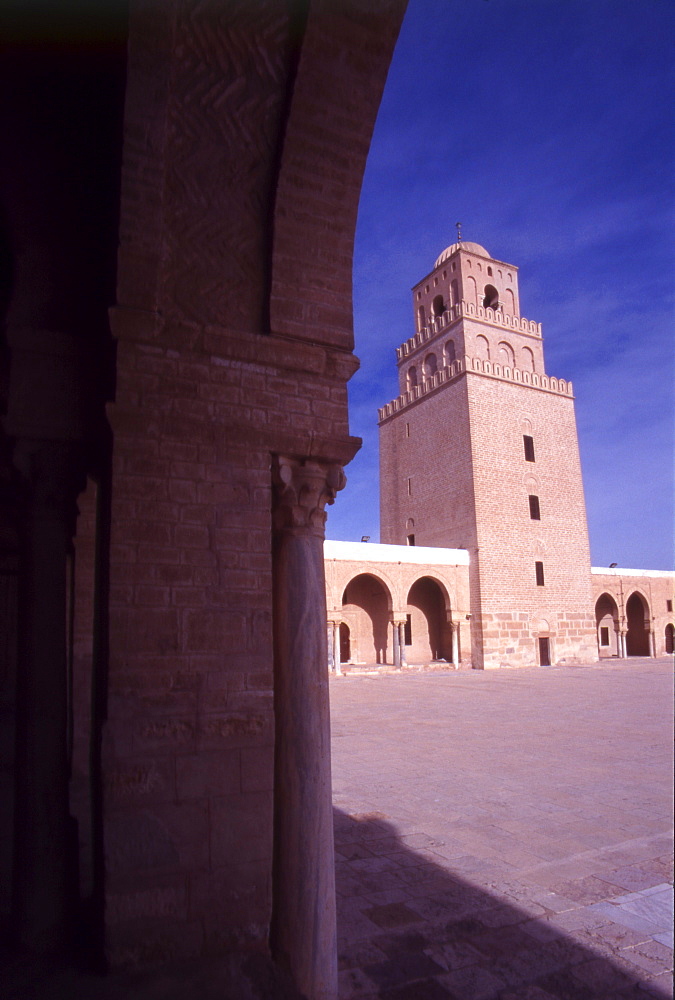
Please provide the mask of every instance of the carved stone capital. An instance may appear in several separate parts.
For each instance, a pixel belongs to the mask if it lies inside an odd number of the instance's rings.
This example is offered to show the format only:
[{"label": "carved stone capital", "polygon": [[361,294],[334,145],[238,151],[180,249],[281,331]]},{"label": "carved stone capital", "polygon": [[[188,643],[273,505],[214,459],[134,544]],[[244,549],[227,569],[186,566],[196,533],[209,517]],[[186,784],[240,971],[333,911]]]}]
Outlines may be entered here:
[{"label": "carved stone capital", "polygon": [[347,483],[341,465],[322,463],[310,459],[302,460],[276,455],[273,468],[273,481],[275,492],[274,523],[275,529],[290,531],[294,533],[308,533],[323,538],[326,516],[325,505],[333,503],[337,492]]}]

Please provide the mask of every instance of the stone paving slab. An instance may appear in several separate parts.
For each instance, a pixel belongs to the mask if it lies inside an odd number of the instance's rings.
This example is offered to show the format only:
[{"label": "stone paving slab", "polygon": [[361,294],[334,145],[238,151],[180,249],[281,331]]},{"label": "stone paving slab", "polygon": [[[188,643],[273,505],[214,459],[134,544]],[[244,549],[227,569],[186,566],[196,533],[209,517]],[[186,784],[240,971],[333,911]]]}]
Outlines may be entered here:
[{"label": "stone paving slab", "polygon": [[349,676],[332,679],[333,770],[341,1000],[613,1000],[672,997],[672,663],[668,660],[635,659],[578,667],[481,672],[444,672]]}]

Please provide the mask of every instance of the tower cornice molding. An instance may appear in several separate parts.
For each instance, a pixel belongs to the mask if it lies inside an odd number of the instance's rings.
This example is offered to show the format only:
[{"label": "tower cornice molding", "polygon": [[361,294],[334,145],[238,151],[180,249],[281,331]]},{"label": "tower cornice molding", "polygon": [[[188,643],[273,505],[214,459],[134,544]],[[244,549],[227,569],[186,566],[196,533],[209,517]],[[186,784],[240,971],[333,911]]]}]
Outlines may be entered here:
[{"label": "tower cornice molding", "polygon": [[463,320],[480,323],[492,328],[496,327],[529,338],[538,342],[543,339],[542,324],[524,317],[512,317],[500,310],[496,312],[481,306],[477,307],[463,301],[454,306],[449,307],[441,316],[436,318],[423,329],[405,341],[396,349],[398,362],[408,358],[435,339],[438,335],[446,333]]},{"label": "tower cornice molding", "polygon": [[574,399],[572,382],[552,376],[529,372],[513,367],[505,366],[478,358],[465,356],[438,370],[435,375],[423,380],[421,384],[405,392],[378,409],[378,423],[381,424],[403,410],[434,394],[447,384],[457,382],[462,376],[477,376],[505,382],[528,389]]}]

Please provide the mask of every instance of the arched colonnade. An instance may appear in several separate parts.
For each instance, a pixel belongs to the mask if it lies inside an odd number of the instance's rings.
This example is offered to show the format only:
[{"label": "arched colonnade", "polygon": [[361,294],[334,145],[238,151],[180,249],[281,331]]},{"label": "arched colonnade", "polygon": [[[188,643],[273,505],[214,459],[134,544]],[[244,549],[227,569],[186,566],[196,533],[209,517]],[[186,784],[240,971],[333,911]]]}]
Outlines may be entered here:
[{"label": "arched colonnade", "polygon": [[[445,661],[457,668],[468,663],[470,645],[468,619],[468,564],[431,564],[429,550],[424,548],[327,542],[326,550],[328,662],[331,670],[339,673],[345,663],[401,667],[411,664],[426,664]],[[439,552],[450,553],[455,551],[434,549],[431,557],[437,558]],[[467,553],[459,552],[449,558],[465,559]]]},{"label": "arched colonnade", "polygon": [[639,588],[626,591],[619,587],[615,593],[606,590],[595,600],[595,612],[599,658],[615,657],[622,658],[637,656],[657,657],[661,652],[673,653],[673,634],[675,630],[672,622],[668,622],[660,629],[648,596]]}]

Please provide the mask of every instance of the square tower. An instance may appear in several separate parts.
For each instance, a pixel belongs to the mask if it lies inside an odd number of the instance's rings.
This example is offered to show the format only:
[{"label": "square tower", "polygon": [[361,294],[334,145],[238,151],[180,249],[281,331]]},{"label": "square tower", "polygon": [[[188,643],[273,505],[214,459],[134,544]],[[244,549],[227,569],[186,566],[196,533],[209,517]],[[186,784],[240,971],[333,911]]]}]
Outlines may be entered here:
[{"label": "square tower", "polygon": [[379,411],[380,447],[381,541],[387,543],[466,548],[470,556],[472,658],[475,668],[596,661],[597,650],[592,609],[589,543],[571,383],[545,374],[541,325],[521,317],[516,267],[492,258],[478,243],[454,243],[439,256],[432,271],[412,289],[417,333],[397,349],[400,395]]}]

